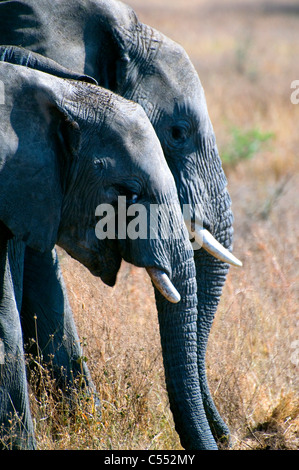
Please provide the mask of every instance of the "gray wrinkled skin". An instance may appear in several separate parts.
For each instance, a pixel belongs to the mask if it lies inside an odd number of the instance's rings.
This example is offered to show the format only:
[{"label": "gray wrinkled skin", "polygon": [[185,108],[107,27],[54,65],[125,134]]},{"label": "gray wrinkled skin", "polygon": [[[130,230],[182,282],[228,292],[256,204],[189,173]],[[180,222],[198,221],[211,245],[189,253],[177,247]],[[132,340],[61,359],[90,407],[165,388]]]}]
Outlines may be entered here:
[{"label": "gray wrinkled skin", "polygon": [[[144,111],[140,106],[95,85],[61,78],[22,66],[0,62],[0,78],[5,88],[5,103],[1,105],[0,132],[0,293],[0,336],[2,347],[0,374],[0,408],[1,440],[11,448],[35,448],[35,440],[29,404],[23,351],[25,338],[32,333],[34,318],[24,322],[25,310],[36,306],[35,315],[41,336],[50,332],[55,337],[42,352],[45,356],[55,354],[55,346],[60,348],[60,359],[65,361],[67,374],[79,373],[78,357],[80,352],[79,341],[71,317],[61,315],[61,305],[64,301],[65,290],[55,252],[50,253],[56,243],[110,286],[114,284],[122,259],[141,267],[155,267],[167,273],[174,283],[182,282],[182,305],[174,310],[185,320],[190,318],[190,330],[196,330],[196,285],[192,250],[179,206],[174,180],[166,164],[159,141]],[[139,202],[149,211],[149,204],[172,204],[172,223],[181,236],[177,239],[165,238],[147,239],[99,240],[95,233],[96,220],[95,209],[99,204],[108,203],[116,206],[119,196],[126,195],[129,200],[131,194],[137,194]],[[194,353],[193,365],[187,369],[183,360],[181,366],[186,381],[198,380],[196,353],[196,338],[182,328],[178,331],[167,324],[166,343],[181,337],[182,353],[187,342]],[[197,422],[197,414],[193,411],[188,420],[190,425]],[[11,421],[17,425],[13,435],[8,438]],[[61,372],[61,362],[53,358],[53,365]],[[43,312],[56,310],[58,314],[48,317]],[[42,298],[34,298],[35,289],[44,294]],[[168,358],[171,368],[178,357]],[[86,371],[87,385],[93,387]],[[178,276],[176,265],[182,266]],[[44,269],[38,270],[41,261]]]},{"label": "gray wrinkled skin", "polygon": [[[0,3],[0,41],[4,44],[21,45],[41,54],[78,73],[84,73],[96,79],[100,85],[137,102],[144,108],[160,140],[167,162],[175,180],[181,204],[198,205],[204,225],[224,247],[231,249],[233,236],[231,204],[213,130],[208,113],[203,89],[197,74],[183,48],[151,27],[140,23],[132,9],[124,4],[113,0],[60,1],[56,0],[25,0]],[[215,259],[201,249],[194,252],[198,295],[197,358],[202,399],[211,430],[216,440],[228,438],[229,430],[219,415],[211,396],[206,379],[205,356],[209,333],[222,291],[229,266]],[[183,445],[187,448],[194,446],[194,441],[182,432],[180,420],[175,423]],[[202,448],[210,448],[210,440],[208,444],[195,444]],[[172,411],[176,406],[171,402]]]}]

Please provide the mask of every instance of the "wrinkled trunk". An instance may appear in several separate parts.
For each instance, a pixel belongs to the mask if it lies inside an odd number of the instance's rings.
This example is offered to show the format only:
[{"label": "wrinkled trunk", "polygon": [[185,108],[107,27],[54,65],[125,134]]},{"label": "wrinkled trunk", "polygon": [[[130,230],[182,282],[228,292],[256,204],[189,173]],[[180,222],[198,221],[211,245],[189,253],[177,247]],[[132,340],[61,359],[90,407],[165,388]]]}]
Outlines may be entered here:
[{"label": "wrinkled trunk", "polygon": [[209,389],[206,372],[206,353],[209,335],[220,298],[227,270],[225,264],[213,259],[208,253],[203,253],[196,258],[196,267],[198,287],[198,299],[199,303],[198,310],[198,368],[199,378],[204,407],[212,432],[216,440],[228,439],[229,433],[229,429],[220,416],[218,411],[214,403]]},{"label": "wrinkled trunk", "polygon": [[199,382],[197,362],[197,303],[195,270],[192,251],[186,251],[179,260],[177,255],[173,257],[173,272],[172,281],[181,294],[181,301],[177,304],[172,304],[166,301],[157,290],[155,290],[159,321],[166,383],[170,403],[170,407],[173,414],[176,429],[180,437],[182,446],[186,449],[218,449],[211,432],[204,410]]},{"label": "wrinkled trunk", "polygon": [[[229,437],[229,429],[220,416],[213,401],[208,384],[206,372],[206,353],[209,335],[225,281],[229,266],[211,256],[202,249],[195,252],[195,259],[197,286],[198,306],[198,365],[199,379],[205,411],[213,434],[216,440],[227,440]],[[217,197],[217,219],[219,222],[214,233],[215,238],[227,249],[231,249],[232,245],[232,237],[233,231],[232,227],[233,217],[230,206],[231,204],[230,197],[225,189],[222,194]]]}]

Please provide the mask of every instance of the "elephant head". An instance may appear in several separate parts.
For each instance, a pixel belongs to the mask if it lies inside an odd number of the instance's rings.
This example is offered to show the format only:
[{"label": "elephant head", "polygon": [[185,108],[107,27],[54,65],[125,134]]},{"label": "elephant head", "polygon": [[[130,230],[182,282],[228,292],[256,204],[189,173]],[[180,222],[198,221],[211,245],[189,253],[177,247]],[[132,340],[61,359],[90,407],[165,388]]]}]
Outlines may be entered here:
[{"label": "elephant head", "polygon": [[[222,168],[212,124],[209,117],[203,89],[198,76],[188,56],[182,47],[151,27],[141,23],[131,8],[116,0],[88,0],[83,5],[79,0],[67,1],[62,4],[58,0],[38,2],[30,0],[0,2],[1,29],[0,39],[3,43],[20,44],[42,54],[79,73],[86,73],[97,80],[99,84],[142,105],[158,136],[168,165],[174,177],[182,210],[187,206],[189,213],[186,221],[191,237],[195,239],[194,256],[196,270],[198,305],[198,324],[197,328],[199,380],[206,414],[213,433],[217,439],[229,435],[229,430],[218,414],[209,391],[205,369],[205,356],[209,332],[216,311],[230,263],[237,266],[242,264],[231,253],[233,238],[233,217],[226,179]],[[179,432],[185,446],[193,446],[195,441],[187,439]],[[161,317],[163,308],[159,305]],[[27,23],[31,28],[24,28]],[[199,448],[206,445],[199,443]]]},{"label": "elephant head", "polygon": [[[129,243],[138,244],[140,240],[132,241],[126,237],[121,240],[117,230],[110,238],[96,237],[96,207],[106,204],[116,207],[120,196],[124,197],[128,206],[138,202],[149,212],[149,204],[172,204],[177,202],[175,184],[164,159],[161,147],[155,133],[142,108],[100,87],[76,81],[67,81],[26,67],[0,62],[1,81],[4,85],[6,99],[2,108],[1,191],[0,208],[1,220],[17,239],[21,240],[34,249],[41,251],[50,250],[56,242],[107,284],[114,285],[122,257],[139,266],[159,268],[171,274],[171,259],[160,245],[158,235],[152,244],[150,238],[142,240],[143,249],[132,248]],[[174,214],[174,223],[179,223],[180,212],[178,206]],[[122,219],[121,224],[126,224],[126,218]]]},{"label": "elephant head", "polygon": [[[192,250],[179,206],[174,180],[166,164],[159,141],[142,107],[92,84],[62,79],[21,66],[0,62],[0,76],[5,88],[5,102],[2,106],[1,123],[0,220],[17,242],[22,241],[35,250],[50,250],[56,242],[106,283],[113,285],[122,259],[146,268],[157,288],[156,295],[160,318],[160,326],[166,377],[169,395],[177,426],[187,447],[214,446],[207,423],[202,418],[202,405],[198,379],[196,330],[197,306],[195,271]],[[133,217],[132,207],[143,206],[148,221],[150,205],[172,208],[167,212],[162,212],[160,223],[153,226],[151,236],[138,239],[121,235],[124,225],[129,228],[127,220],[118,218],[115,234],[107,238],[96,235],[98,208],[105,204],[121,212],[117,206],[119,197],[125,198],[128,204],[127,216]],[[7,390],[7,406],[11,408],[15,394],[22,389],[17,385],[15,390]],[[0,418],[6,415],[5,404],[1,403]],[[17,409],[20,415],[28,416],[28,409]],[[171,230],[164,236],[169,221],[166,215],[170,217]],[[18,401],[24,404],[29,402],[18,397]]]}]

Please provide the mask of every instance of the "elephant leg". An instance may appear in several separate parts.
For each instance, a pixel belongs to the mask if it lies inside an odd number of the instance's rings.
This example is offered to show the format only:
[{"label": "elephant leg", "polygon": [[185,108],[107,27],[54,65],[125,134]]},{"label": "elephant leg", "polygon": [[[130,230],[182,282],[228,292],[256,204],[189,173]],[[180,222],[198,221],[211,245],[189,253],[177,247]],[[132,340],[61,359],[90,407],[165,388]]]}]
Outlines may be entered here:
[{"label": "elephant leg", "polygon": [[4,238],[2,229],[0,235],[0,291],[1,295],[0,300],[0,448],[9,449],[35,449],[34,430],[30,410],[23,345],[22,335],[19,312],[17,306],[17,298],[22,294],[16,295],[15,289],[17,285],[21,285],[21,279],[17,276],[19,269],[15,270],[11,270],[8,253],[8,242]]},{"label": "elephant leg", "polygon": [[209,335],[222,291],[222,287],[225,281],[225,277],[228,269],[224,263],[219,262],[206,253],[202,252],[197,256],[196,263],[198,294],[198,365],[199,377],[201,392],[205,411],[212,432],[216,441],[228,442],[229,438],[230,432],[228,427],[221,417],[214,403],[209,387],[206,372],[206,353]]},{"label": "elephant leg", "polygon": [[55,248],[50,252],[41,253],[27,247],[25,256],[23,292],[22,308],[21,313],[23,334],[25,347],[30,354],[41,359],[49,365],[58,386],[66,392],[78,385],[86,387],[87,391],[93,394],[95,404],[99,406],[99,401],[86,364],[83,360],[80,342],[76,329],[64,282]]}]

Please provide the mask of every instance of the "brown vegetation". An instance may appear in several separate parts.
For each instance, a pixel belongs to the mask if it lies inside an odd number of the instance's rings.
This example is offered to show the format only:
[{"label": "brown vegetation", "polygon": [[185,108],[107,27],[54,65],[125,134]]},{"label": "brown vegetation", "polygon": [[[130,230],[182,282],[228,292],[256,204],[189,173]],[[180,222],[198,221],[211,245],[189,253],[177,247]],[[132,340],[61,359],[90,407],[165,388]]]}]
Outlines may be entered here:
[{"label": "brown vegetation", "polygon": [[[210,337],[207,362],[209,380],[213,396],[232,433],[232,449],[299,449],[299,272],[298,268],[299,170],[298,152],[299,144],[299,105],[290,103],[291,82],[299,78],[298,61],[299,45],[298,41],[299,13],[294,2],[286,2],[182,0],[162,1],[131,0],[130,3],[144,22],[155,27],[184,46],[198,71],[203,84],[220,151],[227,156],[224,163],[235,216],[235,254],[245,263],[242,269],[231,268]],[[85,355],[102,401],[102,419],[98,417],[91,402],[83,396],[74,413],[70,413],[68,404],[51,399],[54,392],[45,391],[39,399],[32,397],[39,449],[180,449],[179,440],[174,430],[165,390],[156,312],[151,284],[144,271],[126,264],[122,266],[116,287],[111,289],[89,274],[87,270],[60,251],[61,261]],[[253,143],[249,155],[244,153],[244,146]],[[241,158],[230,161],[229,155],[239,153]]]}]

